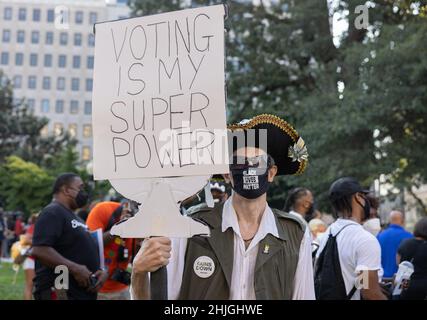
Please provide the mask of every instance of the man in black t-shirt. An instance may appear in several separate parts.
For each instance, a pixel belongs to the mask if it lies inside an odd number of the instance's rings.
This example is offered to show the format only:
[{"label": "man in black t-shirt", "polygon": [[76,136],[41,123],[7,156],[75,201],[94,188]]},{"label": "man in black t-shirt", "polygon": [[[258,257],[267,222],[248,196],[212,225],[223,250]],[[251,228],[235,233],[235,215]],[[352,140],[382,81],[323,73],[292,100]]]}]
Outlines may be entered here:
[{"label": "man in black t-shirt", "polygon": [[[36,223],[33,238],[33,245],[32,254],[36,259],[34,286],[34,298],[42,300],[55,298],[51,295],[57,289],[66,289],[67,299],[91,300],[97,298],[97,292],[102,286],[108,276],[106,272],[100,269],[100,264],[97,244],[90,234],[85,224],[73,211],[85,205],[88,199],[83,182],[78,175],[71,173],[65,173],[58,177],[53,188],[53,201],[43,209]],[[63,287],[64,281],[68,281],[68,288]],[[64,270],[68,270],[68,280]],[[64,266],[59,268],[55,271],[57,266]],[[60,280],[54,281],[60,276]]]}]

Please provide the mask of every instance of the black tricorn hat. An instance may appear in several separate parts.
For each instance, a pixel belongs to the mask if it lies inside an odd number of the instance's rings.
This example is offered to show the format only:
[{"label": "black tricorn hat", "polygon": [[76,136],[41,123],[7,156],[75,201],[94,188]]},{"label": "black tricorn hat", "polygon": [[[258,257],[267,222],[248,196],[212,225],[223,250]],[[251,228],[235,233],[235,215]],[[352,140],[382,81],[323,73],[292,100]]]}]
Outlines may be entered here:
[{"label": "black tricorn hat", "polygon": [[[245,120],[237,124],[228,125],[229,133],[229,141],[231,154],[242,146],[238,144],[239,138],[244,137],[245,146],[251,146],[263,149],[268,154],[273,158],[278,168],[277,175],[294,175],[303,173],[308,163],[308,152],[304,141],[290,124],[284,120],[274,115],[268,114],[261,114],[249,120]],[[266,132],[266,142],[262,137]],[[250,134],[249,129],[255,129]],[[249,139],[253,137],[256,139]]]}]

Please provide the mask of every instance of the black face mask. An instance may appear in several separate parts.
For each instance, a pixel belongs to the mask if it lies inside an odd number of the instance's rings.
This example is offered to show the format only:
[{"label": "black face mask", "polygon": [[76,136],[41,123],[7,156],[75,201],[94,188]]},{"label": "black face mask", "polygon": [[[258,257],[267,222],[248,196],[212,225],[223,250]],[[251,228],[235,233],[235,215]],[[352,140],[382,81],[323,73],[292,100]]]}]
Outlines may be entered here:
[{"label": "black face mask", "polygon": [[316,208],[315,203],[312,203],[308,209],[305,214],[305,219],[307,222],[311,220],[314,214]]},{"label": "black face mask", "polygon": [[80,190],[77,195],[75,199],[75,200],[77,207],[77,208],[81,208],[86,205],[89,199],[89,196],[87,192],[83,190]]},{"label": "black face mask", "polygon": [[364,201],[365,199],[365,205],[363,205],[358,201],[356,200],[357,203],[363,208],[364,212],[364,219],[362,220],[366,220],[369,219],[370,215],[370,204],[367,198],[365,196]]},{"label": "black face mask", "polygon": [[268,181],[268,170],[261,174],[259,174],[259,168],[247,168],[230,170],[233,178],[233,190],[241,196],[248,199],[255,199],[266,193],[268,189],[270,184]]}]

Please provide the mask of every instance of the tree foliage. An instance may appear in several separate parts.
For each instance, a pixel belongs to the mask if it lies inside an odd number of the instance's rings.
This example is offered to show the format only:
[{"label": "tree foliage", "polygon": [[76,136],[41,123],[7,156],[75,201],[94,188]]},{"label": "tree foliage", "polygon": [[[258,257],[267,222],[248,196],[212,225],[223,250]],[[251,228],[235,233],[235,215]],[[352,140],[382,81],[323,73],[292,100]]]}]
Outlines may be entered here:
[{"label": "tree foliage", "polygon": [[[300,0],[296,1],[191,1],[158,1],[132,0],[131,5],[135,15],[144,15],[175,10],[190,6],[208,5],[226,2],[229,8],[229,16],[226,22],[227,88],[227,110],[229,122],[233,122],[262,113],[274,113],[293,124],[306,141],[310,155],[308,170],[301,176],[279,178],[272,187],[271,200],[276,207],[283,206],[287,190],[292,186],[303,185],[313,190],[322,209],[327,208],[327,192],[331,183],[340,176],[352,175],[368,186],[383,173],[392,184],[402,188],[426,182],[427,174],[424,151],[427,143],[426,131],[427,109],[427,63],[425,57],[427,46],[427,2],[406,0],[376,0],[367,2],[355,0],[329,1]],[[335,13],[348,21],[348,28],[334,44],[331,21]],[[369,28],[357,28],[355,22],[359,15],[354,10],[360,5],[369,5]]]},{"label": "tree foliage", "polygon": [[0,202],[7,210],[20,210],[27,214],[39,210],[50,201],[52,183],[56,174],[66,171],[78,172],[78,156],[75,151],[76,141],[65,134],[61,136],[41,136],[41,131],[48,123],[48,119],[36,117],[26,105],[24,101],[15,101],[10,81],[0,72],[0,176]]},{"label": "tree foliage", "polygon": [[6,158],[4,162],[0,167],[0,190],[6,210],[18,210],[28,214],[41,210],[46,204],[50,202],[53,177],[45,170],[33,163],[25,161],[16,156],[11,156]]}]

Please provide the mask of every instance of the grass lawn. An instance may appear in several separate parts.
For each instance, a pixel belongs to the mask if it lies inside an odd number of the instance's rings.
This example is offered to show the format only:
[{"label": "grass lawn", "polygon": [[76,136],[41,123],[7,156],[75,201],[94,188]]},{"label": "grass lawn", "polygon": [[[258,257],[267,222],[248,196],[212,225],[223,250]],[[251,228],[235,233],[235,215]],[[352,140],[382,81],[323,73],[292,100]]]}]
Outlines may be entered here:
[{"label": "grass lawn", "polygon": [[24,279],[24,273],[21,267],[16,279],[16,284],[13,284],[14,277],[16,272],[12,269],[12,263],[1,262],[0,273],[0,300],[23,300],[24,284],[25,280]]}]

